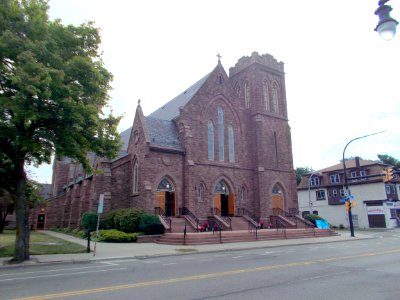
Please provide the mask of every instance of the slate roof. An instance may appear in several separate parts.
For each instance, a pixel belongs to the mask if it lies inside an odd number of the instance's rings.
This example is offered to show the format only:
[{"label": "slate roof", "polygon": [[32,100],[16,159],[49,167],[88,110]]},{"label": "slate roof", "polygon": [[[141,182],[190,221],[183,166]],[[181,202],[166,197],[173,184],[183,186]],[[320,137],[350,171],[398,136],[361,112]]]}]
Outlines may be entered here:
[{"label": "slate roof", "polygon": [[174,122],[169,120],[163,120],[149,116],[145,118],[148,130],[151,145],[158,146],[163,148],[167,148],[180,151],[183,151],[183,148],[179,139],[179,134],[176,126]]},{"label": "slate roof", "polygon": [[201,79],[187,89],[182,93],[174,98],[164,105],[149,115],[149,117],[156,118],[164,120],[171,120],[178,116],[180,107],[184,107],[191,99],[208,78],[211,73],[209,73]]},{"label": "slate roof", "polygon": [[128,146],[131,133],[132,127],[131,127],[120,133],[122,145],[120,150],[116,157],[112,160],[114,161],[119,159],[127,155],[128,154],[127,151]]},{"label": "slate roof", "polygon": [[[146,125],[148,130],[151,145],[158,146],[175,150],[182,151],[184,150],[180,141],[178,131],[173,121],[171,121],[179,115],[179,109],[187,104],[208,78],[211,73],[209,73],[187,89],[182,93],[171,100],[145,118]],[[127,150],[131,133],[132,126],[121,133],[122,148],[114,160],[116,160],[128,154]]]}]

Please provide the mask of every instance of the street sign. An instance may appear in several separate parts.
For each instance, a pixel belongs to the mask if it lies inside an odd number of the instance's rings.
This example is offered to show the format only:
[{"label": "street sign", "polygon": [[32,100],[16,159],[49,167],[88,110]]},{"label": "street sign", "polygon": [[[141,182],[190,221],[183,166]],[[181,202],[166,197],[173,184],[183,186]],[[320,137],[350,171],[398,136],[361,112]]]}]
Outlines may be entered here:
[{"label": "street sign", "polygon": [[98,214],[102,214],[103,213],[104,201],[104,194],[100,194],[98,208]]}]

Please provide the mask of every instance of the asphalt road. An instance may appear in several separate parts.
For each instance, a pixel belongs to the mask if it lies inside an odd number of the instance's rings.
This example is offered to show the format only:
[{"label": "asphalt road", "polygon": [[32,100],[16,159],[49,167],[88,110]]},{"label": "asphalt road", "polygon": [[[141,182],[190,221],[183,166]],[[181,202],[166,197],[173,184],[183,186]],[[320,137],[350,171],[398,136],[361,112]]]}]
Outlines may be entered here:
[{"label": "asphalt road", "polygon": [[400,299],[400,231],[376,232],[375,239],[307,245],[223,252],[207,254],[192,254],[144,259],[112,260],[81,264],[64,264],[5,269],[0,272],[0,299],[173,299],[315,299]]}]

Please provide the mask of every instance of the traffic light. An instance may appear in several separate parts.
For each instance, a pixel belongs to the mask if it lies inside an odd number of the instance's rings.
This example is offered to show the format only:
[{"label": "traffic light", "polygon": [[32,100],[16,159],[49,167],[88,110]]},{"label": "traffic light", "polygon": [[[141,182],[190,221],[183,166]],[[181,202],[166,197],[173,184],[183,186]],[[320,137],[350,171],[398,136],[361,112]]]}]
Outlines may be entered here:
[{"label": "traffic light", "polygon": [[385,168],[383,175],[384,175],[383,177],[383,181],[386,182],[384,183],[389,182],[393,180],[393,168],[388,168],[386,170]]},{"label": "traffic light", "polygon": [[388,168],[387,171],[387,177],[388,181],[392,181],[393,179],[393,168]]}]

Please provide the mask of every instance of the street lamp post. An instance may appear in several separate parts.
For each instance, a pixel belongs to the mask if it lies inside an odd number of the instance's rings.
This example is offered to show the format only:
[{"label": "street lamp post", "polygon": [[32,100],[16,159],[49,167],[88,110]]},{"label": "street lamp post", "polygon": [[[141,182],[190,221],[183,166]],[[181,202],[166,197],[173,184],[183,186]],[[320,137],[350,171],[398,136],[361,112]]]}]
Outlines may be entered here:
[{"label": "street lamp post", "polygon": [[345,153],[346,149],[350,143],[356,140],[364,138],[378,134],[385,132],[383,131],[374,133],[362,136],[355,138],[349,141],[344,148],[343,152],[343,156],[342,158],[344,174],[345,192],[346,201],[348,201],[349,202],[348,211],[349,225],[350,229],[351,237],[354,237],[354,230],[352,216],[352,208],[350,200],[350,191],[348,185],[347,173],[345,159]]}]

